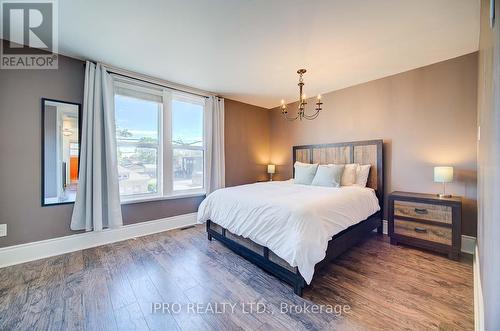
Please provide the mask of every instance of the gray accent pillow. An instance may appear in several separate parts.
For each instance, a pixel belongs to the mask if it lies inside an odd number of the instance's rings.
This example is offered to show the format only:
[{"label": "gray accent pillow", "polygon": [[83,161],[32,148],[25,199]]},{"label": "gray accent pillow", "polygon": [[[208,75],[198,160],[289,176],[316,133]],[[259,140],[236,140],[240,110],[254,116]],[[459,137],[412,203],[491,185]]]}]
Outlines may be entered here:
[{"label": "gray accent pillow", "polygon": [[319,186],[334,187],[340,187],[341,180],[344,169],[344,165],[332,164],[326,165],[319,165],[314,178],[311,185]]},{"label": "gray accent pillow", "polygon": [[309,185],[311,184],[316,173],[317,167],[318,169],[318,165],[317,163],[313,164],[304,163],[296,161],[294,165],[295,172],[294,179],[294,183],[296,184],[300,184]]}]

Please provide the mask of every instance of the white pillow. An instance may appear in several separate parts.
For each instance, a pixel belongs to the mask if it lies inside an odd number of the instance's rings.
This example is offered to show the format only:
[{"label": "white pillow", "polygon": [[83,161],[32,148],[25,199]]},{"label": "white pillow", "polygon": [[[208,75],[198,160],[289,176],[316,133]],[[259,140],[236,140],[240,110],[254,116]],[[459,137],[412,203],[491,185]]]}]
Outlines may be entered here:
[{"label": "white pillow", "polygon": [[326,165],[319,165],[311,185],[316,186],[336,187],[340,187],[341,176],[342,176],[344,165],[332,164]]},{"label": "white pillow", "polygon": [[354,185],[362,187],[366,187],[367,182],[371,165],[360,165],[357,167],[356,176],[356,181]]},{"label": "white pillow", "polygon": [[304,163],[296,161],[294,165],[295,172],[294,177],[294,184],[299,184],[310,185],[312,182],[316,173],[318,165],[318,163],[312,164]]},{"label": "white pillow", "polygon": [[342,186],[350,186],[355,184],[356,182],[356,174],[359,164],[355,163],[351,164],[345,164],[344,169],[342,176],[341,183]]}]

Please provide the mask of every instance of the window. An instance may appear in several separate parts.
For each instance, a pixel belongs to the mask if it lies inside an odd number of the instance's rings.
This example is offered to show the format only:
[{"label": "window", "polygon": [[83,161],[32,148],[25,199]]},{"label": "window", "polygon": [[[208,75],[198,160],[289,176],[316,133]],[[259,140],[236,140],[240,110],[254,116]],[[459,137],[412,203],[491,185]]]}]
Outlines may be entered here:
[{"label": "window", "polygon": [[202,189],[204,182],[204,158],[203,135],[203,112],[204,104],[184,97],[174,96],[172,100],[172,126],[173,174],[173,191],[184,191],[194,189]]},{"label": "window", "polygon": [[205,185],[205,171],[204,114],[205,98],[183,93],[175,92],[168,89],[127,79],[115,77],[115,114],[120,195],[123,201],[166,197],[170,196],[195,193],[203,193]]},{"label": "window", "polygon": [[116,125],[118,168],[119,186],[121,196],[154,195],[159,193],[161,186],[159,172],[161,166],[160,159],[161,152],[160,137],[160,118],[163,106],[162,103],[116,94],[115,99]]},{"label": "window", "polygon": [[77,157],[79,156],[79,152],[80,148],[79,147],[79,143],[69,143],[70,152],[70,156],[73,156]]}]

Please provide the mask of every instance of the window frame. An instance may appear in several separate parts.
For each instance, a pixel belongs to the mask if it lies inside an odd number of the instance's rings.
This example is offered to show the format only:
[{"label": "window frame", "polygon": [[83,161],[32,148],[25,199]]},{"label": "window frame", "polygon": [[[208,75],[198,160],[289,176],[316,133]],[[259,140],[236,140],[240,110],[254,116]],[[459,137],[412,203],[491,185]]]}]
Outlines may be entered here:
[{"label": "window frame", "polygon": [[[207,144],[206,129],[206,98],[186,92],[182,92],[132,79],[119,77],[118,86],[124,87],[124,83],[127,89],[132,89],[137,88],[137,91],[143,93],[148,91],[148,85],[151,86],[151,91],[160,90],[162,101],[162,106],[159,112],[158,127],[159,136],[158,145],[157,186],[158,192],[154,193],[150,193],[126,195],[120,195],[121,204],[126,204],[182,198],[202,196],[206,195]],[[173,110],[172,105],[173,99],[200,105],[202,106],[202,146],[192,146],[174,145],[172,134],[172,122]],[[173,157],[174,149],[202,150],[203,159],[203,174],[202,187],[182,190],[174,190]],[[128,96],[119,93],[115,86],[114,96],[119,95]],[[141,99],[140,97],[130,96],[137,99]]]}]

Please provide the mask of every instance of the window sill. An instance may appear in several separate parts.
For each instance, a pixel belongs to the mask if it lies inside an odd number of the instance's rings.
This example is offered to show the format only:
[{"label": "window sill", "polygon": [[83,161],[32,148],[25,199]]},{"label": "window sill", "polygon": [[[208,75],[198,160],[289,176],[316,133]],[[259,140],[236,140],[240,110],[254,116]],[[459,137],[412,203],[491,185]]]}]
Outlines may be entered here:
[{"label": "window sill", "polygon": [[121,205],[135,204],[138,203],[150,202],[166,200],[172,200],[185,198],[198,197],[204,196],[207,194],[204,192],[194,192],[192,193],[184,193],[176,194],[168,196],[150,197],[142,197],[138,198],[121,200]]}]

